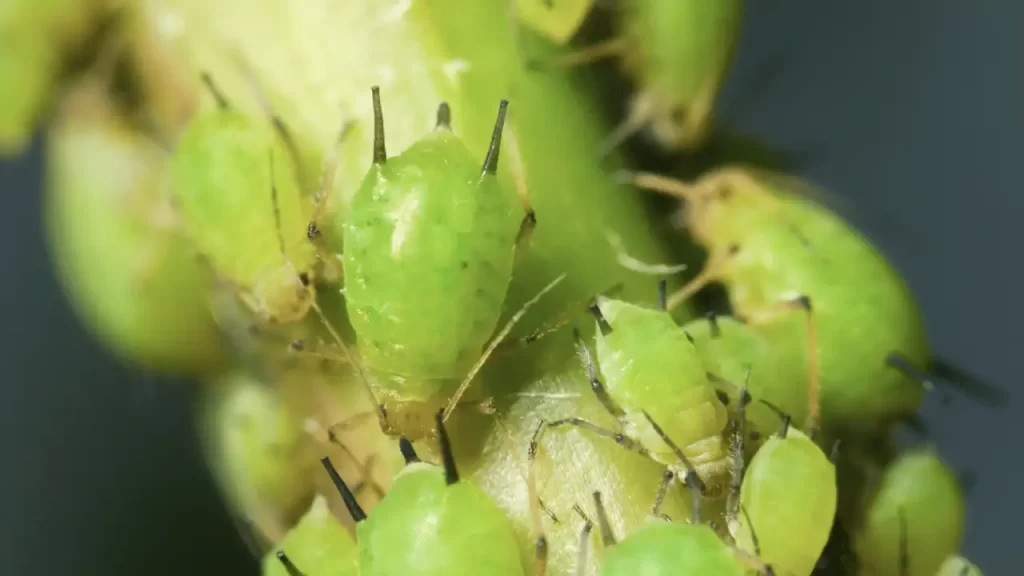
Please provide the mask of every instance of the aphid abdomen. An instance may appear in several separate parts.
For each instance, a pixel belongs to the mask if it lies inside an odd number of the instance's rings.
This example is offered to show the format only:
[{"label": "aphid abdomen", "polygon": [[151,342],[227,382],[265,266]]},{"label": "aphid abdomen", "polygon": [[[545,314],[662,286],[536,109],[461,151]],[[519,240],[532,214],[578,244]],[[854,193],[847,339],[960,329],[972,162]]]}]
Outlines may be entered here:
[{"label": "aphid abdomen", "polygon": [[359,569],[362,576],[473,576],[484,574],[499,576],[520,576],[524,574],[518,542],[509,519],[480,488],[466,480],[447,486],[443,470],[429,464],[410,464],[396,477],[387,495],[377,506],[364,522],[357,525],[357,536],[360,553]]},{"label": "aphid abdomen", "polygon": [[744,567],[719,537],[708,526],[664,522],[659,519],[640,526],[627,537],[605,551],[601,561],[600,576],[641,576],[669,574],[692,575],[740,576],[747,573]]},{"label": "aphid abdomen", "polygon": [[347,306],[364,358],[375,369],[399,376],[388,386],[398,390],[402,400],[424,399],[436,392],[436,383],[427,385],[426,380],[460,378],[478,357],[497,324],[512,271],[515,241],[520,218],[513,194],[500,186],[492,174],[481,175],[480,163],[451,132],[440,130],[428,135],[401,154],[373,166],[353,198],[349,222],[345,224],[344,257]]},{"label": "aphid abdomen", "polygon": [[738,518],[740,525],[735,535],[738,546],[752,553],[756,552],[750,528],[751,523],[759,542],[761,560],[786,574],[805,576],[812,573],[829,537],[836,508],[837,495],[835,467],[817,445],[797,429],[789,428],[786,438],[772,437],[757,451],[747,468],[742,484],[740,501],[744,511]]},{"label": "aphid abdomen", "polygon": [[[215,269],[243,288],[266,295],[268,301],[276,300],[272,286],[281,282],[277,277],[282,269],[289,270],[283,284],[290,286],[300,271],[311,269],[315,262],[314,245],[304,241],[306,225],[313,211],[313,204],[301,197],[292,158],[269,124],[230,110],[223,110],[195,117],[177,144],[173,162],[175,193],[186,228],[202,254],[210,260]],[[271,161],[277,190],[277,209],[280,215],[280,233],[290,266],[281,252],[271,179]]]},{"label": "aphid abdomen", "polygon": [[677,463],[677,458],[643,415],[645,411],[685,453],[705,481],[711,484],[727,471],[727,453],[721,435],[727,423],[727,412],[708,382],[703,365],[694,347],[668,314],[617,301],[606,300],[601,303],[601,310],[611,327],[611,332],[597,335],[597,353],[600,369],[606,380],[606,387],[610,395],[626,413],[627,433],[635,437],[660,461],[667,464]]},{"label": "aphid abdomen", "polygon": [[[750,315],[770,305],[804,295],[810,298],[816,325],[822,394],[822,411],[826,426],[871,426],[880,421],[914,412],[925,394],[920,385],[884,362],[889,353],[897,351],[920,366],[926,366],[930,354],[921,314],[904,282],[872,245],[834,215],[803,200],[782,196],[783,210],[765,217],[774,219],[747,235],[723,278],[737,314]],[[794,348],[783,353],[803,360],[806,356],[806,322],[800,313],[758,328],[772,343]]]}]

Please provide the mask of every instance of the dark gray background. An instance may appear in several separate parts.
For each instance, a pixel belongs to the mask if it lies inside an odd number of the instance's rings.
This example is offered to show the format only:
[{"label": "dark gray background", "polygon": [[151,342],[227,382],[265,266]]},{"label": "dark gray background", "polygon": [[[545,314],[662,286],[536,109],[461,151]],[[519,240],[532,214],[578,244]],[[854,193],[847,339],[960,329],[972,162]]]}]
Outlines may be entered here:
[{"label": "dark gray background", "polygon": [[[1023,152],[1024,41],[1013,33],[1024,28],[1024,4],[1010,0],[882,0],[835,2],[750,0],[739,60],[722,100],[727,124],[776,145],[813,152],[804,172],[839,196],[844,214],[884,248],[919,296],[936,350],[989,379],[1018,392],[1014,343],[1023,314],[1019,249],[1024,246],[1024,190],[1012,160]],[[0,255],[6,271],[0,284],[1,356],[6,378],[0,392],[0,435],[5,463],[0,496],[0,565],[4,574],[211,574],[256,573],[217,499],[191,434],[187,388],[145,379],[122,368],[86,337],[69,312],[50,271],[39,223],[39,148],[19,161],[0,163],[5,208],[0,211]],[[1024,417],[1019,399],[996,411],[963,400],[946,407],[931,397],[925,409],[941,450],[957,468],[974,470],[979,480],[970,497],[965,551],[990,574],[1009,574],[1019,563],[1016,515],[1022,511],[1016,490],[1024,482],[1011,423]],[[784,71],[770,83],[753,81],[767,54],[782,49],[786,56]],[[741,95],[757,84],[756,96]]]}]

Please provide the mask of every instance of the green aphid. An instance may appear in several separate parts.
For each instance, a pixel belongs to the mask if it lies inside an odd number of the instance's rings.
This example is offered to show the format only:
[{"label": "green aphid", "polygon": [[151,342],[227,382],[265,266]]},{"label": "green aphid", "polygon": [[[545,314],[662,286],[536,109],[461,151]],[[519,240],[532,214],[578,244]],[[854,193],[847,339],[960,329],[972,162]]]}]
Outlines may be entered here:
[{"label": "green aphid", "polygon": [[[621,541],[617,540],[607,520],[600,492],[594,492],[593,496],[604,552],[599,561],[599,575],[604,576],[644,576],[679,575],[736,576],[751,574],[772,575],[772,568],[755,556],[730,547],[706,524],[672,522],[660,517],[650,517],[646,523],[634,530]],[[588,552],[592,522],[584,515],[584,527],[581,532],[577,574],[587,574]],[[578,507],[576,511],[583,515]]]},{"label": "green aphid", "polygon": [[373,88],[375,127],[373,164],[352,200],[343,234],[344,248],[345,301],[361,354],[375,376],[389,432],[418,439],[430,433],[432,414],[450,398],[460,379],[466,378],[451,402],[455,402],[487,354],[481,355],[501,316],[517,252],[535,221],[532,211],[517,200],[517,195],[499,184],[496,173],[507,102],[501,103],[486,158],[477,158],[451,130],[448,105],[439,106],[437,128],[397,156],[387,157],[379,90]]},{"label": "green aphid", "polygon": [[690,336],[714,385],[728,400],[730,409],[737,405],[739,388],[735,384],[746,380],[748,368],[753,367],[747,385],[750,396],[760,401],[746,407],[746,417],[749,434],[747,439],[759,446],[758,440],[777,428],[779,416],[765,401],[800,423],[804,422],[809,411],[807,390],[792,383],[806,381],[807,370],[802,357],[803,349],[798,347],[774,346],[763,334],[733,317],[710,314],[706,319],[694,319],[683,325],[683,331]]},{"label": "green aphid", "polygon": [[[757,451],[743,472],[742,466],[734,472],[743,476],[738,499],[730,512],[730,527],[739,548],[755,554],[765,563],[772,566],[776,573],[794,576],[809,576],[814,570],[829,538],[837,506],[836,468],[814,441],[798,430],[789,426],[789,417],[785,415],[782,430],[767,440]],[[737,454],[742,455],[742,426],[739,431]],[[744,392],[740,403],[749,401]]]},{"label": "green aphid", "polygon": [[904,452],[887,466],[863,505],[861,516],[852,532],[854,547],[862,573],[880,576],[934,576],[947,558],[959,550],[963,534],[965,506],[963,493],[957,478],[932,449],[920,448]]},{"label": "green aphid", "polygon": [[200,113],[190,122],[176,145],[173,161],[175,196],[186,229],[199,252],[263,322],[284,323],[302,319],[315,302],[314,274],[317,263],[317,248],[307,237],[307,228],[314,214],[315,203],[301,191],[294,148],[280,124],[230,108],[205,76],[219,103],[218,109]]},{"label": "green aphid", "polygon": [[[617,127],[602,146],[601,153],[606,154],[632,134],[649,125],[658,143],[670,148],[694,148],[704,143],[710,133],[713,105],[733,55],[742,18],[742,0],[622,0],[617,7],[619,31],[616,37],[557,58],[553,65],[576,65],[611,56],[619,56],[624,70],[632,79],[636,87],[626,119]],[[581,24],[592,2],[572,1],[519,0],[516,12],[523,23],[558,43],[565,43]]]},{"label": "green aphid", "polygon": [[898,273],[875,247],[835,214],[798,193],[807,185],[793,179],[754,173],[741,168],[723,168],[710,173],[693,185],[651,174],[630,174],[625,178],[638,187],[670,194],[686,201],[685,226],[708,253],[708,260],[701,273],[669,299],[670,310],[709,283],[720,282],[726,287],[734,313],[756,329],[771,345],[772,351],[807,369],[805,382],[794,382],[797,388],[808,391],[810,407],[820,403],[822,414],[809,413],[805,429],[814,430],[820,418],[829,430],[876,430],[916,412],[926,389],[892,360],[897,357],[913,366],[928,366],[930,355],[924,323],[914,298]]},{"label": "green aphid", "polygon": [[[481,574],[497,576],[522,576],[526,573],[517,539],[511,521],[482,490],[458,474],[448,437],[443,426],[442,417],[439,412],[435,419],[444,468],[419,461],[410,443],[404,437],[400,443],[407,464],[395,478],[386,496],[367,517],[352,493],[327,459],[322,461],[355,521],[361,576],[475,576]],[[545,545],[539,545],[535,571],[541,576],[546,569]]]},{"label": "green aphid", "polygon": [[89,330],[122,358],[164,371],[204,375],[217,369],[225,359],[225,349],[207,303],[208,274],[195,260],[186,241],[177,233],[170,203],[170,159],[166,151],[129,125],[111,106],[104,87],[88,80],[68,91],[47,137],[44,208],[50,252],[66,295]]},{"label": "green aphid", "polygon": [[548,422],[547,427],[573,425],[613,440],[625,448],[648,456],[669,467],[673,477],[681,479],[693,493],[695,514],[699,509],[702,496],[721,497],[728,482],[730,464],[728,450],[722,435],[728,422],[727,410],[709,381],[706,371],[694,345],[666,311],[647,308],[599,295],[591,310],[597,319],[596,346],[596,366],[578,331],[574,331],[578,355],[586,368],[593,390],[608,412],[620,421],[621,431],[606,429],[578,418],[569,418]]},{"label": "green aphid", "polygon": [[308,509],[315,489],[309,470],[312,463],[310,438],[300,417],[289,409],[280,391],[241,372],[232,372],[211,383],[203,406],[201,426],[208,444],[209,458],[232,507],[251,522],[264,537],[272,541],[279,539],[290,525]]},{"label": "green aphid", "polygon": [[947,558],[943,563],[936,575],[937,576],[983,576],[982,570],[962,556],[954,555]]},{"label": "green aphid", "polygon": [[44,117],[56,95],[60,78],[68,61],[81,47],[96,21],[101,8],[100,1],[80,0],[7,0],[0,5],[0,84],[3,88],[0,92],[0,155],[12,155],[22,152],[28,145],[39,121]]},{"label": "green aphid", "polygon": [[349,532],[332,514],[325,498],[318,495],[309,510],[276,547],[262,559],[262,576],[317,576],[321,575],[340,576],[359,576],[359,571],[357,563],[358,555],[356,544]]}]

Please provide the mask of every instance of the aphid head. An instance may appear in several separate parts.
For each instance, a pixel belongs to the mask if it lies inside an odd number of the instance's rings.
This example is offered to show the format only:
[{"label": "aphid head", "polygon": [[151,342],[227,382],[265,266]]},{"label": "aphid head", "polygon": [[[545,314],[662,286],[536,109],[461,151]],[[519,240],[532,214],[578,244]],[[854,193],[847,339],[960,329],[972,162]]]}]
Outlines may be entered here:
[{"label": "aphid head", "polygon": [[285,323],[299,320],[304,317],[310,308],[316,296],[312,273],[308,271],[296,271],[291,263],[285,262],[282,266],[262,276],[252,291],[256,299],[261,313],[270,321],[276,323]]}]

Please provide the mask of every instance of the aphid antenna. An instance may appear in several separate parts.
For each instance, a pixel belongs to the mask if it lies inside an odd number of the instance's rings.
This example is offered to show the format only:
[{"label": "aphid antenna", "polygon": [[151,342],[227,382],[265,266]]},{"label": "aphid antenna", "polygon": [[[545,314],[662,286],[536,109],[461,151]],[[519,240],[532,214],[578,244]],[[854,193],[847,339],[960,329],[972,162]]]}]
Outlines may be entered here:
[{"label": "aphid antenna", "polygon": [[338,491],[346,507],[354,521],[358,523],[366,519],[367,515],[358,503],[356,497],[341,477],[331,462],[329,457],[325,457],[321,458],[321,462],[332,482]]},{"label": "aphid antenna", "polygon": [[496,174],[500,152],[502,136],[509,102],[505,99],[502,99],[499,104],[497,118],[494,125],[489,146],[481,171],[481,177]]},{"label": "aphid antenna", "polygon": [[368,484],[377,495],[383,497],[385,493],[384,488],[372,478],[372,466],[376,455],[370,454],[365,461],[360,461],[354,452],[340,439],[335,431],[336,427],[323,427],[315,418],[308,418],[304,424],[306,431],[322,442],[325,440],[332,445],[337,447],[346,457],[354,463],[359,470],[362,480],[356,485],[351,488],[354,493],[359,493]]},{"label": "aphid antenna", "polygon": [[595,305],[599,299],[621,291],[624,287],[624,282],[617,282],[607,289],[596,295],[578,301],[569,307],[569,311],[561,313],[556,319],[545,324],[540,328],[531,332],[526,336],[521,339],[522,345],[528,345],[537,341],[546,336],[558,331],[562,328],[572,323],[576,314],[581,310],[585,310],[589,311],[591,306]]},{"label": "aphid antenna", "polygon": [[536,561],[535,576],[544,576],[547,570],[548,552],[548,542],[541,523],[540,512],[542,505],[538,493],[536,483],[535,461],[539,445],[539,439],[547,425],[546,421],[542,419],[538,424],[531,438],[528,450],[528,474],[527,483],[530,519],[535,537],[535,553]]},{"label": "aphid antenna", "polygon": [[950,384],[962,394],[990,406],[1000,407],[1009,402],[1009,392],[998,386],[991,384],[944,359],[938,358],[933,358],[927,371],[923,370],[915,365],[903,355],[895,351],[886,356],[886,363],[920,384],[926,390],[930,392],[935,390],[936,386],[933,379],[939,379]]},{"label": "aphid antenna", "polygon": [[503,328],[492,340],[483,353],[473,366],[450,399],[443,413],[442,420],[446,422],[479,371],[494,352],[498,348],[515,326],[529,310],[533,306],[546,294],[552,290],[566,278],[567,274],[562,274],[551,282],[526,303],[511,317]]},{"label": "aphid antenna", "polygon": [[615,254],[618,264],[624,268],[641,274],[661,276],[678,274],[690,268],[687,264],[647,263],[631,255],[626,249],[620,236],[615,232],[610,229],[606,229],[605,234],[610,246]]},{"label": "aphid antenna", "polygon": [[217,85],[208,71],[202,71],[200,74],[201,81],[213,97],[219,109],[224,110],[233,108],[223,93]]},{"label": "aphid antenna", "polygon": [[771,565],[766,563],[761,560],[761,550],[755,528],[745,506],[740,505],[740,510],[745,520],[750,532],[751,542],[754,548],[754,552],[755,556],[752,558],[742,550],[736,549],[739,554],[742,561],[759,570],[761,576],[774,576],[775,572]]},{"label": "aphid antenna", "polygon": [[416,452],[410,440],[404,436],[399,439],[399,445],[400,451],[404,459],[406,465],[419,462],[421,461]]},{"label": "aphid antenna", "polygon": [[630,100],[626,117],[601,141],[596,150],[597,160],[602,161],[610,155],[613,151],[646,126],[654,116],[653,102],[650,97],[640,94]]},{"label": "aphid antenna", "polygon": [[730,490],[727,505],[727,519],[730,520],[736,517],[737,510],[740,505],[740,494],[742,482],[746,467],[745,454],[746,426],[746,407],[752,401],[748,391],[749,377],[752,367],[748,365],[745,372],[744,381],[737,404],[737,415],[733,437],[732,456],[733,455],[730,483]]},{"label": "aphid antenna", "polygon": [[590,385],[592,390],[607,412],[618,419],[625,416],[625,412],[610,396],[600,379],[589,349],[583,341],[578,329],[574,327],[573,334],[577,354],[585,368]]},{"label": "aphid antenna", "polygon": [[355,127],[356,123],[351,120],[344,120],[332,147],[325,152],[318,188],[314,197],[316,207],[313,215],[307,227],[307,239],[314,242],[321,234],[319,224],[327,211],[331,188],[333,187],[340,155],[338,148]]},{"label": "aphid antenna", "polygon": [[278,560],[284,567],[289,576],[305,576],[305,574],[301,571],[298,568],[282,549],[279,549],[276,553],[276,557]]},{"label": "aphid antenna", "polygon": [[614,545],[617,541],[608,519],[600,491],[594,491],[592,495],[594,502],[597,521],[600,531],[603,546],[607,548]]}]

